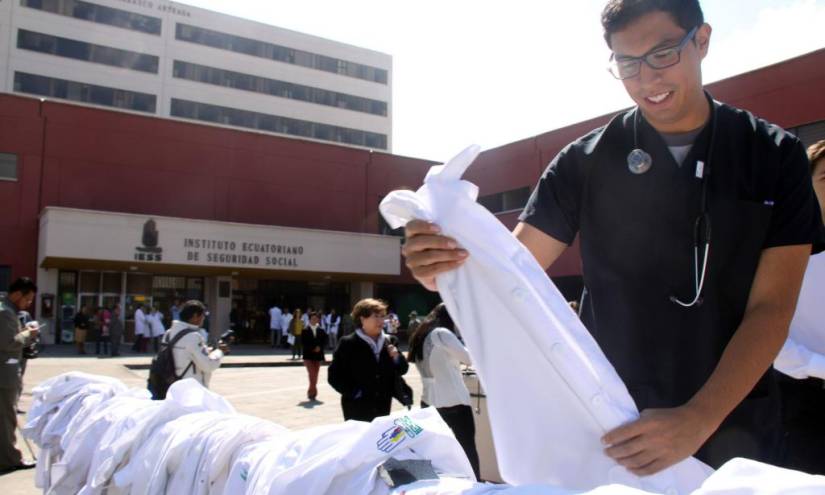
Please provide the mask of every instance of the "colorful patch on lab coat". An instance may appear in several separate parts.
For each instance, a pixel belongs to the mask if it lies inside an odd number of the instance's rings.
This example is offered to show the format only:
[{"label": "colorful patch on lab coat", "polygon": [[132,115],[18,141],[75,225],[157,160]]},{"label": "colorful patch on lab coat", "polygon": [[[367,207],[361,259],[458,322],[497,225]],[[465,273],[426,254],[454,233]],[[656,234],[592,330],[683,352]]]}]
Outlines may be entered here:
[{"label": "colorful patch on lab coat", "polygon": [[383,432],[380,439],[376,443],[377,448],[381,451],[387,453],[391,452],[400,445],[408,438],[413,438],[422,433],[424,429],[407,416],[404,416],[393,421],[393,426]]}]

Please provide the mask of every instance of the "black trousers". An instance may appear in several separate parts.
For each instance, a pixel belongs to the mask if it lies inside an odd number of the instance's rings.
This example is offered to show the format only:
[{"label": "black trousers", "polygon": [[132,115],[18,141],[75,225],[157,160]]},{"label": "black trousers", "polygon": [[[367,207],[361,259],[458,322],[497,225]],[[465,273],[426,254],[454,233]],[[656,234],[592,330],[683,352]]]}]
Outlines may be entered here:
[{"label": "black trousers", "polygon": [[106,336],[100,335],[97,340],[95,346],[95,353],[100,355],[101,351],[101,345],[103,348],[103,353],[108,355],[109,351],[109,347],[110,337]]},{"label": "black trousers", "polygon": [[18,390],[17,383],[12,384],[3,384],[4,388],[0,388],[0,470],[9,468],[22,463],[22,456],[19,450],[15,446],[15,430],[17,426],[16,405]]},{"label": "black trousers", "polygon": [[779,380],[782,397],[782,419],[784,434],[779,465],[785,467],[806,472],[810,474],[825,475],[825,382],[820,379],[811,378],[803,380],[794,379],[783,375]]},{"label": "black trousers", "polygon": [[[466,405],[458,405],[450,407],[436,408],[442,418],[452,431],[468,458],[477,479],[481,480],[480,473],[479,458],[475,443],[475,427],[473,414],[471,406]],[[420,406],[423,408],[429,407],[429,405],[422,401]]]}]

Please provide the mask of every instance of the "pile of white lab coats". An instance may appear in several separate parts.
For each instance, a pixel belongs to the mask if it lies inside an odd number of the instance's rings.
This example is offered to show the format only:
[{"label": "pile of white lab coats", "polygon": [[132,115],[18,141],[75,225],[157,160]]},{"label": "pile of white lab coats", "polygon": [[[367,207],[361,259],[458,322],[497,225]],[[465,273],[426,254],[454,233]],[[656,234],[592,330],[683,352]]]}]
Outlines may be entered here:
[{"label": "pile of white lab coats", "polygon": [[33,405],[22,433],[41,448],[34,483],[46,493],[57,494],[310,494],[337,493],[390,494],[391,488],[378,477],[378,467],[389,459],[429,459],[437,472],[472,481],[472,468],[451,431],[434,409],[420,410],[379,418],[370,423],[352,421],[293,432],[269,421],[237,413],[227,401],[190,378],[174,383],[164,401],[152,401],[144,389],[130,389],[116,379],[71,371],[48,380],[33,389]]},{"label": "pile of white lab coats", "polygon": [[[292,431],[271,422],[237,413],[227,401],[190,378],[172,385],[165,401],[152,401],[144,389],[130,389],[115,379],[72,371],[47,380],[33,390],[34,401],[23,434],[41,448],[35,482],[46,494],[211,494],[484,495],[582,494],[641,495],[652,493],[621,485],[607,485],[585,492],[547,484],[523,486],[494,485],[475,482],[469,462],[450,430],[433,407],[377,418],[371,423],[353,421]],[[737,458],[727,464],[709,478],[693,495],[807,494],[825,493],[825,479]],[[439,478],[391,488],[378,476],[379,466],[391,457],[400,460],[429,459]]]}]

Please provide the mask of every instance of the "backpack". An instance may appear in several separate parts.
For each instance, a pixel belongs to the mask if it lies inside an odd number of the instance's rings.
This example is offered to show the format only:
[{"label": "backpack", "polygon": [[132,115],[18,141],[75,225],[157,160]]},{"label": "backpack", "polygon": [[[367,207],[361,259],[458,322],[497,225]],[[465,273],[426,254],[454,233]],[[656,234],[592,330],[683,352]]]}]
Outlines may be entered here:
[{"label": "backpack", "polygon": [[147,388],[152,394],[152,400],[161,400],[165,399],[169,387],[183,376],[195,365],[192,361],[180,375],[176,375],[173,353],[173,348],[183,336],[198,331],[190,327],[179,332],[171,341],[165,342],[161,339],[161,344],[159,352],[153,359],[150,366]]}]

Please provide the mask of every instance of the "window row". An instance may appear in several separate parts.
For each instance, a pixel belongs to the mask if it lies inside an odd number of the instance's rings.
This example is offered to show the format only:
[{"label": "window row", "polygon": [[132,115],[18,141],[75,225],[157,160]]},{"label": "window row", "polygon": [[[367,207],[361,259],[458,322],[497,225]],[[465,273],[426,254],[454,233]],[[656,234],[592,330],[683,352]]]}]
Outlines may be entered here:
[{"label": "window row", "polygon": [[15,71],[14,86],[14,91],[17,92],[49,97],[143,112],[156,113],[156,99],[155,95],[66,80],[25,73]]},{"label": "window row", "polygon": [[376,149],[387,150],[387,135],[301,120],[249,111],[173,98],[171,102],[171,115],[177,117],[286,134],[360,146]]},{"label": "window row", "polygon": [[[0,152],[0,180],[16,181],[18,178],[18,159],[17,154]],[[1,284],[0,285],[0,291],[6,287]]]},{"label": "window row", "polygon": [[173,75],[178,78],[286,98],[383,116],[387,116],[387,103],[372,99],[271,79],[180,61],[175,61]]},{"label": "window row", "polygon": [[253,56],[260,57],[365,80],[384,84],[388,84],[388,74],[387,70],[283,46],[215,31],[185,24],[177,23],[176,28],[176,39]]},{"label": "window row", "polygon": [[150,73],[157,74],[159,66],[159,57],[121,49],[78,41],[66,38],[19,29],[17,43],[18,48],[74,59]]},{"label": "window row", "polygon": [[155,35],[160,35],[162,22],[160,18],[143,15],[128,11],[78,0],[19,0],[22,6],[74,18]]},{"label": "window row", "polygon": [[512,190],[485,196],[479,198],[478,202],[494,214],[523,209],[525,207],[530,196],[530,187],[523,187]]}]

